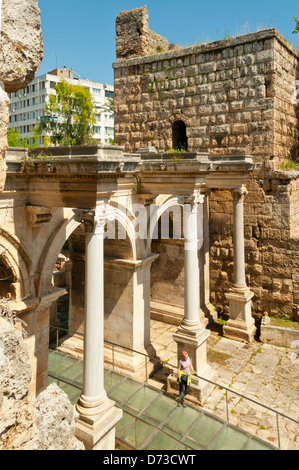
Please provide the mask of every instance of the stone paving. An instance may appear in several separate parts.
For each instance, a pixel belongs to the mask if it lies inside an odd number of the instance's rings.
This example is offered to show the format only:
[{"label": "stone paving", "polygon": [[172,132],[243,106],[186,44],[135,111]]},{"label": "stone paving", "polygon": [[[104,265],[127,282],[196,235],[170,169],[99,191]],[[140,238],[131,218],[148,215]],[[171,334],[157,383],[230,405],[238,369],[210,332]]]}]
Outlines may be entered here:
[{"label": "stone paving", "polygon": [[[285,415],[299,421],[299,358],[294,357],[294,351],[289,348],[275,346],[256,341],[251,344],[246,344],[225,338],[215,331],[211,331],[207,346],[208,361],[218,374],[216,382],[251,399]],[[277,417],[275,413],[243,398],[232,394],[228,391],[228,414],[229,422],[278,447]],[[177,347],[172,338],[173,333],[177,330],[176,326],[151,320],[151,340],[158,357],[169,364],[156,378],[160,383],[162,388],[170,371],[170,365],[177,365]],[[299,450],[299,425],[283,417],[278,416],[280,448],[284,450]],[[225,392],[221,387],[216,387],[202,408],[224,419],[227,419],[227,412]]]}]

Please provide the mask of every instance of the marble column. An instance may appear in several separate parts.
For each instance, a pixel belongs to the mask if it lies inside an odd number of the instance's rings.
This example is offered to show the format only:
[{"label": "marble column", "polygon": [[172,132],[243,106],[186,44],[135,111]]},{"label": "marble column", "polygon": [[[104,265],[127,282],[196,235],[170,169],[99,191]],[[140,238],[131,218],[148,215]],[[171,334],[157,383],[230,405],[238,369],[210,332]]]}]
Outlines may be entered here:
[{"label": "marble column", "polygon": [[115,445],[115,426],[121,417],[122,413],[108,397],[104,388],[104,228],[107,222],[112,216],[108,206],[103,204],[94,211],[75,211],[76,220],[84,223],[85,229],[85,254],[86,258],[85,265],[85,302],[84,333],[84,358],[83,381],[83,391],[76,406],[79,416],[76,428],[76,436],[83,441],[87,450],[113,450]]},{"label": "marble column", "polygon": [[198,218],[202,218],[199,212],[203,209],[204,196],[202,196],[200,205],[197,201],[190,204],[185,204],[184,209],[184,250],[185,255],[184,278],[184,319],[182,325],[183,328],[192,330],[196,330],[201,326],[199,318],[199,263],[198,256],[199,244],[202,244],[202,240],[199,240],[198,229]]},{"label": "marble column", "polygon": [[254,295],[250,290],[246,284],[245,261],[244,225],[244,198],[247,193],[246,187],[243,184],[240,188],[232,190],[233,194],[233,221],[234,227],[233,231],[234,235],[234,285],[226,296],[229,301],[230,309],[230,319],[224,327],[223,332],[226,337],[242,341],[249,342],[253,340],[256,330],[253,318],[251,314],[251,300]]},{"label": "marble column", "polygon": [[[210,331],[206,329],[199,316],[200,304],[200,289],[205,287],[200,285],[201,278],[199,270],[199,263],[198,254],[203,242],[204,206],[204,195],[200,195],[192,200],[187,199],[184,208],[185,259],[184,316],[182,323],[173,337],[177,344],[178,348],[178,361],[181,357],[182,351],[186,350],[190,356],[194,368],[200,378],[196,377],[192,377],[192,386],[190,390],[190,396],[194,397],[199,403],[203,403],[214,388],[213,384],[203,379],[213,381],[216,376],[216,372],[211,368],[207,362],[207,352],[206,341],[210,335]],[[168,379],[168,389],[177,388],[176,373]]]}]

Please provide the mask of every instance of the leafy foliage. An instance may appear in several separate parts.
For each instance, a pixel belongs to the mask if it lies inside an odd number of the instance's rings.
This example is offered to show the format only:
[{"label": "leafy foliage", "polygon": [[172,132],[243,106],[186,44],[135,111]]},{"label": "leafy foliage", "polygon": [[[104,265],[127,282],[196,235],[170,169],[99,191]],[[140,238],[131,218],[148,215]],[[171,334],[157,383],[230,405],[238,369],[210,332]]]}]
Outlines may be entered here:
[{"label": "leafy foliage", "polygon": [[92,99],[90,92],[82,86],[71,85],[64,80],[55,85],[56,95],[50,95],[49,103],[46,104],[46,119],[40,125],[40,130],[46,130],[49,137],[49,144],[62,146],[85,145],[91,144],[95,142],[92,136],[94,133],[94,125],[96,121],[96,116]]},{"label": "leafy foliage", "polygon": [[105,104],[99,108],[103,111],[106,111],[113,119],[114,115],[114,97],[110,97]]},{"label": "leafy foliage", "polygon": [[299,159],[298,157],[296,161],[289,161],[283,164],[282,163],[281,169],[290,170],[294,170],[299,171]]},{"label": "leafy foliage", "polygon": [[13,147],[34,148],[39,147],[38,140],[40,138],[40,134],[38,126],[36,126],[33,130],[33,142],[31,145],[28,136],[24,138],[21,136],[17,128],[9,128],[7,134],[8,147]]},{"label": "leafy foliage", "polygon": [[299,31],[299,20],[294,16],[293,18],[296,24],[295,28],[293,32],[294,33],[298,33]]}]

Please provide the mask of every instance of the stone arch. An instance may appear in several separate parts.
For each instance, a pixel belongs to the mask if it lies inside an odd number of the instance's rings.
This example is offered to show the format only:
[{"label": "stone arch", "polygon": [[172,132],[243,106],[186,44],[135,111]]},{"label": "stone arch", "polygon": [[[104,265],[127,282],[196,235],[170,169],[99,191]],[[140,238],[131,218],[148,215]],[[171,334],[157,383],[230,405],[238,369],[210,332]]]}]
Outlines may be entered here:
[{"label": "stone arch", "polygon": [[37,274],[37,284],[36,288],[39,296],[46,295],[50,289],[53,270],[57,259],[62,247],[66,241],[73,232],[81,223],[74,220],[74,213],[68,220],[63,220],[55,231],[53,231],[50,237],[47,242],[39,261],[38,265]]},{"label": "stone arch", "polygon": [[[19,300],[30,296],[35,297],[34,287],[31,281],[33,277],[33,273],[31,260],[25,248],[19,239],[2,228],[0,230],[0,257],[2,269],[2,273],[7,272],[7,279],[2,278],[4,283],[7,281],[7,293],[12,300],[18,299]],[[0,292],[0,296],[5,296],[5,285],[3,284]]]},{"label": "stone arch", "polygon": [[157,229],[157,225],[164,213],[172,207],[177,206],[182,207],[182,205],[177,196],[166,196],[164,197],[160,197],[160,199],[157,199],[158,207],[155,216],[154,220],[149,222],[149,228],[147,242],[147,253],[150,254],[151,250],[151,244],[154,233]]},{"label": "stone arch", "polygon": [[113,207],[115,215],[115,219],[119,222],[126,231],[131,245],[132,253],[132,259],[135,261],[139,259],[143,259],[145,256],[145,241],[137,237],[136,236],[136,229],[134,221],[135,221],[135,215],[132,211],[121,204],[117,202],[118,203],[111,202],[111,206]]},{"label": "stone arch", "polygon": [[[51,286],[52,273],[58,256],[62,247],[71,235],[82,223],[76,221],[73,213],[68,219],[62,221],[56,230],[52,234],[47,243],[38,264],[38,272],[37,289],[38,295],[43,295],[47,294]],[[139,259],[139,256],[143,256],[144,248],[142,245],[142,241],[136,240],[134,235],[135,231],[135,227],[133,221],[134,215],[120,205],[111,204],[114,210],[115,218],[124,228],[128,236],[130,242],[133,260]]]}]

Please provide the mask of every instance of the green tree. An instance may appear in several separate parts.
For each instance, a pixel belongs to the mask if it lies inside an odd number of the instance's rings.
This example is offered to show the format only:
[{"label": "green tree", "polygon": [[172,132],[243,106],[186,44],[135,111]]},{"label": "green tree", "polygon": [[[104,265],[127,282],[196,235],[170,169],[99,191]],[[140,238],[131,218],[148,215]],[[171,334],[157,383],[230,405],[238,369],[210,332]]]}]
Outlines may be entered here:
[{"label": "green tree", "polygon": [[294,16],[293,18],[296,24],[295,28],[293,32],[294,33],[298,33],[299,31],[299,20]]},{"label": "green tree", "polygon": [[19,133],[17,129],[18,128],[9,128],[7,132],[7,136],[8,146],[11,147],[22,147],[22,138]]},{"label": "green tree", "polygon": [[55,86],[56,95],[50,95],[49,103],[46,104],[45,119],[40,125],[40,130],[45,130],[49,136],[50,142],[55,145],[63,146],[84,145],[90,144],[95,142],[92,136],[94,133],[94,125],[96,121],[96,115],[91,95],[89,91],[83,87],[69,84],[65,79]]},{"label": "green tree", "polygon": [[104,111],[108,112],[108,114],[112,117],[114,117],[114,97],[112,97],[107,100],[107,101],[100,109]]}]

